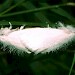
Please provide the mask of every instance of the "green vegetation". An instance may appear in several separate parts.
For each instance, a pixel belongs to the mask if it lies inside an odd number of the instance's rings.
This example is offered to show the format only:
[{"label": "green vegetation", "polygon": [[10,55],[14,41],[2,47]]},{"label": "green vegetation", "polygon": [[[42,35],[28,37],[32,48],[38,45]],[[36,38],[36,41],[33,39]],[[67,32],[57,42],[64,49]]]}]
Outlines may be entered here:
[{"label": "green vegetation", "polygon": [[[19,27],[23,25],[25,25],[25,28],[32,27],[47,27],[48,25],[52,27],[58,27],[56,23],[59,21],[65,24],[65,25],[69,24],[75,26],[75,4],[73,0],[1,0],[0,3],[0,27],[4,27],[8,26],[9,28],[9,23],[10,21],[13,27],[14,28]],[[63,50],[58,51],[54,52],[50,52],[50,53],[34,55],[34,53],[30,54],[31,55],[24,53],[26,54],[21,55],[17,55],[12,53],[11,54],[7,52],[2,52],[4,51],[0,50],[0,75],[32,75],[75,75],[75,70],[74,66],[75,62],[75,48],[69,48],[66,50],[65,51],[63,47]]]}]

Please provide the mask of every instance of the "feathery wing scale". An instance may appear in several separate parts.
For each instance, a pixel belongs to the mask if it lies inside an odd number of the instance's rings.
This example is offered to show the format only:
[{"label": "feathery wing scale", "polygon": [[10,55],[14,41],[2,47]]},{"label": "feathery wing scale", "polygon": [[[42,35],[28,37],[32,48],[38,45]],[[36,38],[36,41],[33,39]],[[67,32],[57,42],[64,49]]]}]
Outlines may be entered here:
[{"label": "feathery wing scale", "polygon": [[[11,52],[11,48],[15,47],[19,50],[17,51],[24,51],[28,53],[35,52],[36,54],[41,52],[42,53],[53,51],[61,47],[65,44],[67,44],[73,40],[75,39],[75,28],[71,27],[72,26],[69,26],[65,27],[61,27],[57,29],[55,28],[31,28],[23,29],[13,30],[12,28],[12,30],[8,28],[9,32],[6,34],[0,35],[0,42],[4,44],[4,46],[9,46]],[[13,51],[15,50],[13,49],[12,49]]]}]

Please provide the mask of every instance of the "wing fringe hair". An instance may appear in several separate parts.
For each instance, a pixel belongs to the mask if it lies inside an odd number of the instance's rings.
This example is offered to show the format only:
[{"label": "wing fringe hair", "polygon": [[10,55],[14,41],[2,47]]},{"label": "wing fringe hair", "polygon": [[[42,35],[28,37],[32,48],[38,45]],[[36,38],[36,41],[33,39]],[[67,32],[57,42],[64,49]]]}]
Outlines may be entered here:
[{"label": "wing fringe hair", "polygon": [[40,53],[44,53],[52,51],[59,50],[60,48],[64,48],[63,49],[69,45],[70,47],[70,45],[74,40],[75,42],[75,28],[69,25],[65,26],[63,25],[65,24],[59,23],[60,26],[57,28],[50,28],[52,27],[46,28],[42,28],[38,27],[34,28],[28,28],[24,29],[24,26],[19,27],[21,28],[12,29],[12,25],[9,26],[11,27],[1,28],[0,31],[0,45],[2,50],[3,48],[3,51],[7,51],[8,50],[11,54],[11,52],[24,53],[22,52],[30,53],[34,52],[36,54]]}]

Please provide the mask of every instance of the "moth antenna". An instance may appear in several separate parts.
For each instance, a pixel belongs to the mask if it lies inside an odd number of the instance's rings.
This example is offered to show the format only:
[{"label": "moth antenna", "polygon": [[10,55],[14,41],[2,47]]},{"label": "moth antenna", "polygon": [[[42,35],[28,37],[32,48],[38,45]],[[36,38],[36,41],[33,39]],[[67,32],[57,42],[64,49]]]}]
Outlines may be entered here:
[{"label": "moth antenna", "polygon": [[64,29],[66,32],[71,33],[71,32],[75,33],[75,28],[73,26],[69,25],[68,25],[65,27],[63,23],[59,22],[58,21],[58,25],[62,26],[57,28],[60,29]]},{"label": "moth antenna", "polygon": [[10,26],[9,29],[12,29],[12,25],[10,21],[9,24]]},{"label": "moth antenna", "polygon": [[48,29],[50,27],[48,22],[46,22],[47,26]]},{"label": "moth antenna", "polygon": [[20,27],[20,30],[24,29],[24,26],[26,25],[24,25]]},{"label": "moth antenna", "polygon": [[56,23],[61,27],[65,28],[64,24],[60,22]]},{"label": "moth antenna", "polygon": [[1,27],[1,31],[3,28],[4,27]]},{"label": "moth antenna", "polygon": [[1,29],[3,29],[3,26],[1,26]]},{"label": "moth antenna", "polygon": [[48,23],[47,27],[49,28],[50,27]]}]

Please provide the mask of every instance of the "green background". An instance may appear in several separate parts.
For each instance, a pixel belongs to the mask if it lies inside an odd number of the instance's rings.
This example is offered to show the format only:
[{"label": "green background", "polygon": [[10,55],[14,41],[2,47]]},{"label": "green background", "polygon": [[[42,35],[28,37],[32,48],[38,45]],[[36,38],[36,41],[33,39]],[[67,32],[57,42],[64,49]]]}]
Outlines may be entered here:
[{"label": "green background", "polygon": [[[75,26],[75,5],[74,0],[0,0],[0,27],[10,27],[9,23],[10,21],[13,27],[14,28],[19,27],[23,25],[25,25],[25,28],[34,27],[48,27],[48,24],[51,27],[57,27],[59,26],[55,23],[58,23],[59,21],[65,24],[65,26],[69,24],[70,25]],[[62,50],[57,51],[44,54],[42,54],[34,55],[34,53],[30,54],[22,53],[24,54],[19,55],[15,53],[10,53],[6,51],[5,52],[0,49],[0,75],[75,75],[75,70],[74,65],[75,61],[75,43],[71,45],[74,45],[73,47],[68,47],[65,51],[65,48]],[[71,46],[70,44],[69,46]]]}]

